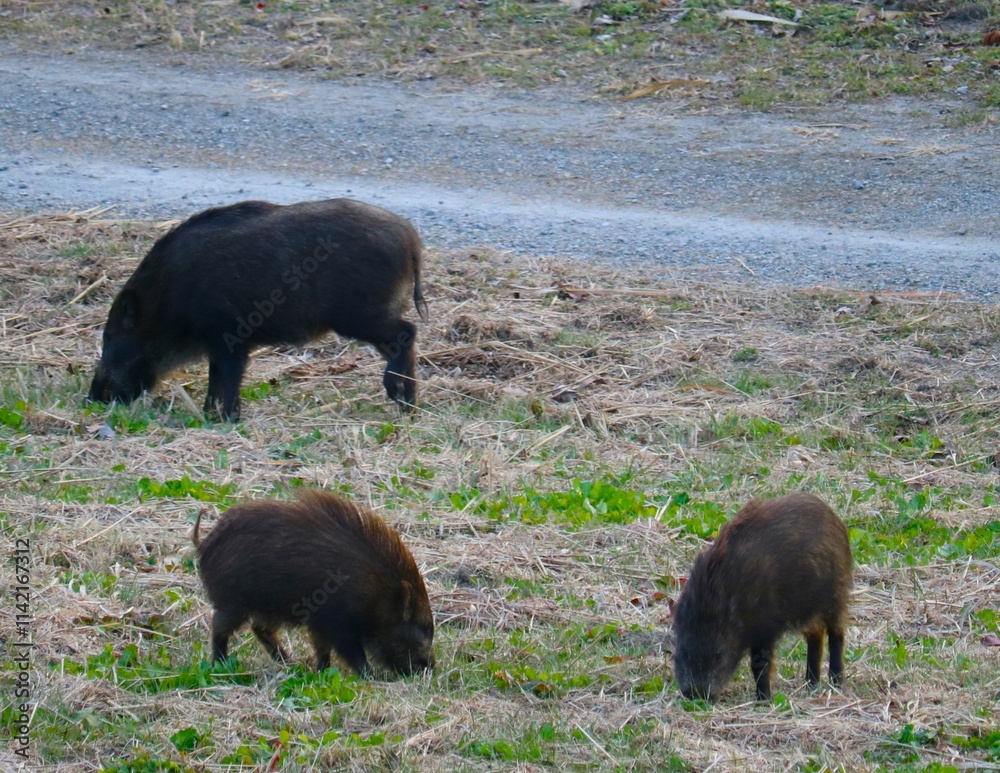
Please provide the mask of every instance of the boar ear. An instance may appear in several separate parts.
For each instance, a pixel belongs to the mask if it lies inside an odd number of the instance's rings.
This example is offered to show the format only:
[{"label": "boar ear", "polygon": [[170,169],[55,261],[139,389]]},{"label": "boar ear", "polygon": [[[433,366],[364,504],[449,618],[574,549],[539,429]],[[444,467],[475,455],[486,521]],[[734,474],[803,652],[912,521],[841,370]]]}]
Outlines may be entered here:
[{"label": "boar ear", "polygon": [[409,582],[404,579],[401,583],[402,603],[402,618],[403,622],[409,622],[412,616],[411,612],[412,588]]},{"label": "boar ear", "polygon": [[140,317],[138,299],[134,291],[126,289],[121,292],[115,302],[117,309],[117,313],[118,321],[122,329],[128,331],[136,329],[139,325]]}]

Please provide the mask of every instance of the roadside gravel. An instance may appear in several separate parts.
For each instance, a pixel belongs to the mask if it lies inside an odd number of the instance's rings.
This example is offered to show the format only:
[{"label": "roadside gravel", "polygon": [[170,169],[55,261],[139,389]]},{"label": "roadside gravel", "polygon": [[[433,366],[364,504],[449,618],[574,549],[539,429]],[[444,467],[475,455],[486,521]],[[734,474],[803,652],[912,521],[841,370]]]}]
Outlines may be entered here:
[{"label": "roadside gravel", "polygon": [[31,56],[0,49],[0,209],[11,212],[77,209],[113,204],[119,217],[183,217],[208,206],[256,197],[281,202],[346,195],[374,202],[412,218],[430,246],[474,248],[481,245],[539,255],[561,255],[714,281],[955,293],[988,300],[1000,298],[1000,174],[996,122],[948,129],[947,120],[962,104],[907,101],[778,115],[725,112],[714,115],[676,115],[667,100],[617,102],[568,90],[452,90],[430,83],[400,85],[383,81],[331,82],[300,73],[253,71],[224,63],[209,69],[138,53]]}]

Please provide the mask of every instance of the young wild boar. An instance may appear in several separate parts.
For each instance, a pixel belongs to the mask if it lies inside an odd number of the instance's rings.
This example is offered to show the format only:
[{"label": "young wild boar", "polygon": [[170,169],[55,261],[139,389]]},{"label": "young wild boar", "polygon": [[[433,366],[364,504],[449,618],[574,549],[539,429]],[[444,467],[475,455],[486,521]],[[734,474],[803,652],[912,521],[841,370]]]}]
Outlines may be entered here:
[{"label": "young wild boar", "polygon": [[199,542],[200,514],[193,533],[203,584],[215,611],[212,623],[213,661],[227,658],[229,638],[249,619],[254,633],[275,661],[288,659],[275,634],[282,625],[308,627],[315,651],[318,671],[329,666],[331,649],[360,675],[370,675],[368,657],[402,675],[434,667],[433,640],[434,622],[424,582],[414,560],[398,534],[378,516],[326,492],[307,491],[294,503],[271,501],[248,502],[229,509],[205,539]]},{"label": "young wild boar", "polygon": [[829,637],[831,683],[838,684],[842,678],[846,609],[851,586],[852,563],[847,528],[831,509],[815,496],[801,492],[769,500],[752,499],[721,530],[714,544],[697,556],[674,613],[675,674],[683,696],[715,699],[731,678],[745,652],[749,651],[758,700],[769,699],[774,647],[784,631],[802,631],[807,643],[807,681],[818,682],[825,631]]},{"label": "young wild boar", "polygon": [[373,344],[388,361],[382,382],[391,399],[412,410],[416,395],[414,345],[417,328],[401,317],[411,298],[422,318],[427,314],[420,283],[421,243],[411,223],[387,211],[345,198],[281,206],[257,200],[211,209],[189,218],[157,241],[113,301],[104,333],[102,354],[88,396],[98,402],[134,400],[171,369],[206,355],[210,363],[206,411],[232,421],[239,420],[239,387],[249,355],[257,347],[279,344],[301,344],[331,331]]}]

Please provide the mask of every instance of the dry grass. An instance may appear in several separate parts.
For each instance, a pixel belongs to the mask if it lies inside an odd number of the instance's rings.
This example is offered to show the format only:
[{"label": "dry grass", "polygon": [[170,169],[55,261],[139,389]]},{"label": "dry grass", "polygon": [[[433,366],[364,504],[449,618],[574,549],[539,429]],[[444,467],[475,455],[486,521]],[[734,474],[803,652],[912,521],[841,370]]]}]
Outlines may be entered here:
[{"label": "dry grass", "polygon": [[[138,405],[113,411],[114,441],[96,439],[108,411],[83,408],[82,401],[109,301],[161,228],[94,212],[0,220],[3,281],[0,299],[0,471],[7,534],[32,537],[36,698],[33,745],[45,770],[90,771],[131,759],[134,771],[167,759],[187,770],[236,769],[221,762],[245,743],[257,750],[251,769],[310,770],[396,768],[419,770],[566,767],[695,770],[922,770],[934,764],[996,770],[998,748],[975,748],[997,728],[998,648],[985,644],[1000,587],[996,467],[1000,321],[996,308],[947,299],[716,286],[603,270],[562,260],[427,250],[426,289],[433,320],[421,328],[422,407],[413,419],[401,419],[379,391],[379,358],[367,348],[329,338],[306,349],[263,351],[250,366],[241,425],[203,425],[197,412],[207,381],[203,364],[176,375]],[[148,663],[162,647],[174,672],[195,666],[204,655],[208,611],[190,562],[189,523],[200,506],[215,514],[237,498],[286,495],[299,482],[342,490],[380,511],[403,532],[427,578],[438,622],[436,674],[425,679],[353,684],[354,701],[295,712],[274,695],[287,676],[246,636],[236,651],[250,683],[146,693],[110,676],[74,674],[68,665],[134,644]],[[832,503],[851,525],[858,565],[846,689],[809,691],[802,683],[804,646],[790,637],[783,641],[774,705],[755,705],[745,667],[722,701],[711,707],[681,701],[671,683],[668,595],[703,543],[694,520],[730,513],[751,495],[812,489]],[[607,481],[613,492],[644,492],[654,517],[594,512],[577,503],[560,510],[547,495],[573,490],[574,481]],[[167,739],[190,726],[211,743],[183,754]],[[937,528],[982,540],[963,554],[948,554]],[[909,505],[922,530],[907,531],[900,511]],[[304,662],[309,648],[293,633],[294,660]],[[0,639],[14,640],[13,621],[0,617]],[[174,494],[151,485],[188,479]]]},{"label": "dry grass", "polygon": [[909,3],[903,12],[868,13],[856,3],[805,0],[748,4],[774,17],[798,19],[803,26],[791,32],[771,24],[721,21],[718,12],[748,6],[740,0],[687,0],[675,3],[597,0],[576,11],[570,3],[460,0],[362,0],[334,10],[324,0],[280,0],[228,2],[135,0],[14,0],[0,14],[0,36],[30,50],[83,52],[90,48],[141,49],[174,61],[195,61],[221,54],[261,67],[307,69],[335,77],[373,76],[407,80],[435,79],[457,86],[472,83],[531,85],[570,83],[592,92],[669,100],[671,109],[715,110],[741,106],[761,110],[784,105],[823,105],[832,100],[864,101],[889,95],[952,95],[959,86],[981,108],[1000,105],[995,56],[981,41],[991,19],[951,12],[972,7],[994,18],[999,10],[995,0],[973,4],[950,0]]}]

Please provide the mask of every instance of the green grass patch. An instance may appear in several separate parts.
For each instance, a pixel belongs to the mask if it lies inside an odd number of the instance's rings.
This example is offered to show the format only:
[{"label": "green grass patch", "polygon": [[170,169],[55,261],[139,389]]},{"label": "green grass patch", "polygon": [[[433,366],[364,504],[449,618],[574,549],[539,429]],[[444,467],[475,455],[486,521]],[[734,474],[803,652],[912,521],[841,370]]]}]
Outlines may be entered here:
[{"label": "green grass patch", "polygon": [[[714,417],[707,425],[704,432],[705,438],[709,440],[730,438],[740,440],[759,440],[771,437],[780,439],[783,433],[782,427],[776,421],[763,417],[750,417],[733,414],[728,414],[718,418]],[[770,388],[770,382],[760,377],[750,376],[745,389],[737,385],[740,389],[748,394],[752,394],[762,388]]]},{"label": "green grass patch", "polygon": [[159,482],[146,477],[141,478],[134,483],[134,495],[142,501],[153,499],[172,499],[191,498],[198,501],[225,504],[232,504],[236,501],[234,484],[218,484],[211,481],[201,480],[193,480],[186,475],[178,479],[170,479]]},{"label": "green grass patch", "polygon": [[66,585],[74,592],[83,594],[96,592],[105,595],[109,594],[116,586],[119,580],[115,575],[89,572],[78,573],[68,570],[61,573],[60,581]]},{"label": "green grass patch", "polygon": [[554,765],[556,760],[556,750],[553,746],[564,737],[563,733],[558,732],[552,724],[546,723],[535,729],[531,729],[512,739],[476,740],[467,735],[459,744],[460,752],[465,756],[477,759],[506,763],[524,762],[545,765]]},{"label": "green grass patch", "polygon": [[338,668],[332,667],[318,673],[303,666],[297,666],[295,675],[288,678],[277,688],[276,701],[282,708],[295,710],[316,709],[325,705],[347,703],[354,701],[357,696],[357,678],[343,675]]},{"label": "green grass patch", "polygon": [[[83,675],[90,679],[105,680],[127,691],[154,694],[168,691],[187,690],[208,690],[215,686],[238,684],[250,684],[253,680],[252,675],[240,671],[232,658],[229,662],[214,664],[201,660],[183,661],[165,645],[142,651],[135,643],[118,648],[108,644],[99,655],[87,656],[82,663],[65,658],[52,667],[71,675]],[[195,656],[200,652],[200,646],[195,645]]]},{"label": "green grass patch", "polygon": [[525,666],[504,666],[499,663],[490,663],[487,667],[492,677],[494,686],[502,690],[515,690],[530,693],[540,698],[554,697],[562,694],[569,690],[585,688],[593,683],[593,677],[585,673],[568,673],[560,671],[539,670]]},{"label": "green grass patch", "polygon": [[447,499],[455,510],[475,513],[496,520],[518,520],[527,524],[539,524],[551,521],[572,528],[581,528],[589,525],[613,523],[629,523],[639,518],[653,516],[656,512],[655,506],[648,502],[644,493],[621,486],[619,481],[604,479],[589,481],[574,479],[568,491],[542,492],[526,486],[521,492],[512,492],[499,499],[487,500],[477,489],[466,489],[448,494]]},{"label": "green grass patch", "polygon": [[28,406],[24,400],[17,400],[11,405],[0,405],[0,425],[7,428],[17,430],[21,430],[26,426],[25,411]]},{"label": "green grass patch", "polygon": [[981,751],[985,753],[985,760],[996,763],[1000,762],[1000,729],[973,735],[953,735],[948,738],[949,743],[961,749],[972,751]]},{"label": "green grass patch", "polygon": [[729,515],[721,505],[711,500],[693,500],[687,492],[679,492],[664,500],[659,513],[660,520],[667,524],[683,526],[685,532],[703,539],[708,539],[714,537],[723,523],[728,520]]},{"label": "green grass patch", "polygon": [[270,382],[261,382],[259,383],[241,387],[240,392],[241,401],[256,401],[265,399],[277,393],[277,385]]},{"label": "green grass patch", "polygon": [[[933,508],[949,508],[952,504],[951,497],[939,488],[914,493],[898,482],[872,474],[871,478],[876,484],[865,490],[851,491],[851,501],[860,502],[876,497],[886,504],[878,517],[849,522],[853,553],[857,562],[914,566],[936,560],[959,560],[971,557],[980,559],[1000,553],[1000,519],[990,520],[981,525],[958,529],[940,523],[930,514]],[[996,494],[992,491],[983,495],[984,506],[991,507],[996,503]]]}]

